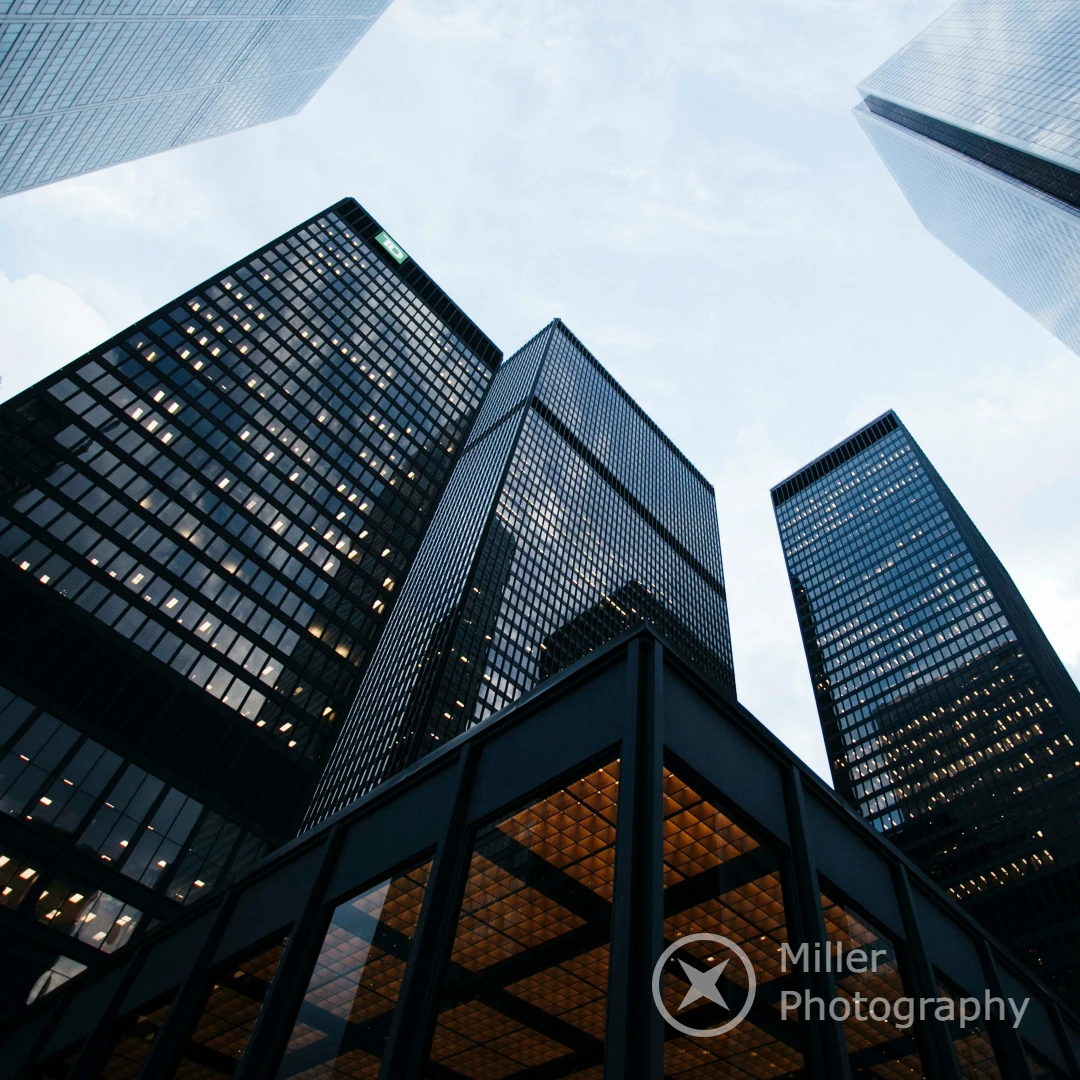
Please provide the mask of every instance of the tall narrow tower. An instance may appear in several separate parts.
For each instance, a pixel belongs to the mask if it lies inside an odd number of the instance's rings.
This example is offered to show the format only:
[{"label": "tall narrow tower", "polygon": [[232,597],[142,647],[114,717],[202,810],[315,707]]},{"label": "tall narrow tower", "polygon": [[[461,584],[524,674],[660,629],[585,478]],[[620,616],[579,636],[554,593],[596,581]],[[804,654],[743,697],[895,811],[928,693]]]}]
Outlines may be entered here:
[{"label": "tall narrow tower", "polygon": [[127,0],[122,4],[85,0],[31,0],[0,5],[0,195],[19,191],[293,114],[301,109],[384,11],[391,0]]},{"label": "tall narrow tower", "polygon": [[1074,351],[1080,352],[1080,109],[1080,69],[1074,61],[1080,28],[1080,7],[1071,0],[961,0],[858,85],[864,101],[856,108],[856,117],[925,227]]},{"label": "tall narrow tower", "polygon": [[888,412],[774,488],[772,498],[836,790],[1064,993],[1076,994],[1080,979],[1080,694],[1004,568],[894,412]]},{"label": "tall narrow tower", "polygon": [[14,1006],[50,968],[57,977],[120,945],[143,926],[208,892],[294,833],[338,725],[347,710],[499,361],[499,351],[367,213],[347,199],[280,237],[0,407],[0,910],[0,949],[7,962],[2,990]]},{"label": "tall narrow tower", "polygon": [[322,778],[306,824],[315,824],[454,736],[519,698],[536,684],[629,627],[648,620],[699,663],[722,688],[735,693],[714,492],[705,479],[558,319],[507,360],[496,376]]}]

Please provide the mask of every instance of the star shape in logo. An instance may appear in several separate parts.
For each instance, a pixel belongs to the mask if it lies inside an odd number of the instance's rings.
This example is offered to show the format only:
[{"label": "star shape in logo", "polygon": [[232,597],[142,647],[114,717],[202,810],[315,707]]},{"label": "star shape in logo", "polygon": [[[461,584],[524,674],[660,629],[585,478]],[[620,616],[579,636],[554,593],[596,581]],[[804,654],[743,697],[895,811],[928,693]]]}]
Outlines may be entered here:
[{"label": "star shape in logo", "polygon": [[691,985],[676,1011],[680,1011],[701,998],[705,998],[726,1009],[728,1008],[725,1000],[717,987],[717,981],[727,965],[728,959],[706,971],[700,971],[679,957],[679,962]]}]

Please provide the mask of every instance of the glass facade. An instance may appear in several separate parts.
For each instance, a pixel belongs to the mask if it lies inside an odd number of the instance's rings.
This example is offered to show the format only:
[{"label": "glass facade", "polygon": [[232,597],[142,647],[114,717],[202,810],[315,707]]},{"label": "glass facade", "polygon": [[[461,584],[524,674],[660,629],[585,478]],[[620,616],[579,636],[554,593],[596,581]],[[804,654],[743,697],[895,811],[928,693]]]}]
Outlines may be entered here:
[{"label": "glass facade", "polygon": [[[1080,354],[1080,213],[1074,205],[986,163],[987,156],[969,140],[950,140],[957,146],[965,145],[978,156],[972,156],[922,132],[942,133],[922,123],[915,130],[895,118],[912,119],[894,109],[875,111],[865,102],[855,110],[859,123],[925,228],[1071,349]],[[1080,176],[1074,176],[1071,183],[1080,193]],[[1069,192],[1054,184],[1061,197]]]},{"label": "glass facade", "polygon": [[8,194],[299,112],[388,6],[390,0],[101,0],[0,0],[0,194]]},{"label": "glass facade", "polygon": [[[421,1076],[454,1080],[600,1080],[604,1077],[685,1080],[1027,1080],[1074,1075],[1080,1021],[880,835],[858,822],[833,792],[685,658],[644,628],[596,651],[571,679],[547,681],[513,723],[480,724],[387,787],[273,855],[265,866],[115,957],[110,970],[88,972],[32,1006],[17,1025],[0,1030],[0,1077],[174,1077],[300,1080],[358,1080]],[[981,1007],[993,995],[1006,1013]],[[1024,1004],[1019,1019],[1003,998]]]},{"label": "glass facade", "polygon": [[0,596],[13,633],[0,656],[0,843],[11,860],[56,845],[30,863],[42,876],[24,897],[19,884],[0,903],[36,919],[37,892],[54,878],[98,908],[76,920],[69,904],[43,917],[68,938],[108,948],[105,902],[126,903],[127,926],[196,899],[291,835],[403,581],[501,356],[498,351],[407,256],[402,263],[377,241],[382,228],[350,199],[280,238],[0,407]]},{"label": "glass facade", "polygon": [[857,119],[925,227],[1074,351],[1080,352],[1080,306],[1077,302],[1080,228],[1080,71],[1075,60],[1075,41],[1080,29],[1080,12],[1071,0],[960,0],[858,85],[864,101],[856,110]]},{"label": "glass facade", "polygon": [[1076,994],[1080,939],[1075,927],[1080,865],[1080,695],[1006,572],[900,421],[891,411],[774,489],[773,502],[837,792],[1064,992]]},{"label": "glass facade", "polygon": [[317,822],[446,741],[518,699],[526,691],[627,628],[647,620],[681,646],[728,692],[735,693],[714,492],[706,481],[558,319],[506,361],[494,381],[449,484],[308,811],[307,825]]},{"label": "glass facade", "polygon": [[1080,170],[1080,108],[1075,99],[1080,83],[1080,70],[1075,59],[1075,43],[1080,31],[1080,12],[1071,0],[960,0],[860,83],[859,93],[879,97],[1076,171]]}]

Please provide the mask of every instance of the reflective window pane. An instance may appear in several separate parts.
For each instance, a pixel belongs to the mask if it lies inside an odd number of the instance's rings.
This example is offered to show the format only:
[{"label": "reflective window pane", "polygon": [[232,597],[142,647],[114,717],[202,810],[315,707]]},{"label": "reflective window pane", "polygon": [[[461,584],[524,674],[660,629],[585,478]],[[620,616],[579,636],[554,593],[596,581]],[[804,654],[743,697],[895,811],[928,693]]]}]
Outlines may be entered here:
[{"label": "reflective window pane", "polygon": [[[957,1020],[949,1024],[951,1037],[963,1080],[1001,1080],[1001,1074],[985,1024],[981,1018],[973,1021],[967,1019],[962,1028]],[[951,999],[958,1003],[965,995],[939,977],[937,991],[939,997]],[[961,1014],[961,1009],[958,1004],[953,1009],[958,1018]]]},{"label": "reflective window pane", "polygon": [[[827,937],[835,951],[837,943],[841,946],[845,969],[836,979],[838,1005],[833,1015],[838,1019],[846,1011],[843,1027],[853,1075],[869,1078],[921,1078],[923,1074],[914,1028],[915,1021],[909,998],[898,1003],[906,994],[900,975],[895,948],[891,939],[867,919],[844,904],[822,895]],[[856,972],[849,967],[854,950],[862,950],[866,957],[866,971]],[[873,1005],[874,999],[889,1003],[887,1015],[884,1004]],[[861,957],[857,966],[865,966]]]},{"label": "reflective window pane", "polygon": [[218,967],[213,974],[209,996],[174,1075],[179,1080],[215,1080],[219,1077],[231,1077],[245,1049],[264,997],[274,974],[286,941],[284,934],[260,948],[246,959],[233,959]]},{"label": "reflective window pane", "polygon": [[430,862],[384,881],[335,908],[277,1077],[310,1080],[377,1077],[431,867]]},{"label": "reflective window pane", "polygon": [[[669,770],[664,771],[664,936],[667,946],[688,935],[706,933],[725,937],[745,951],[753,967],[758,989],[748,1015],[729,1031],[711,1038],[697,1038],[665,1027],[664,1070],[667,1077],[694,1078],[762,1077],[792,1075],[803,1068],[802,1038],[798,1019],[780,1016],[781,990],[802,988],[798,976],[780,969],[780,945],[788,939],[778,856],[726,816],[716,805]],[[692,1029],[718,1028],[732,1019],[746,1000],[748,979],[737,958],[729,952],[719,955],[720,943],[701,941],[681,947],[665,963],[663,981],[665,1007],[676,1020]],[[707,973],[726,961],[714,985],[725,1005],[693,994],[688,968]]]},{"label": "reflective window pane", "polygon": [[121,1022],[119,1033],[101,1073],[101,1080],[135,1080],[149,1052],[150,1047],[170,1010],[172,994],[167,999],[148,1006]]},{"label": "reflective window pane", "polygon": [[431,1073],[493,1080],[543,1065],[558,1077],[598,1077],[603,1060],[619,763],[613,762],[501,821],[486,826],[477,833],[429,1061]]}]

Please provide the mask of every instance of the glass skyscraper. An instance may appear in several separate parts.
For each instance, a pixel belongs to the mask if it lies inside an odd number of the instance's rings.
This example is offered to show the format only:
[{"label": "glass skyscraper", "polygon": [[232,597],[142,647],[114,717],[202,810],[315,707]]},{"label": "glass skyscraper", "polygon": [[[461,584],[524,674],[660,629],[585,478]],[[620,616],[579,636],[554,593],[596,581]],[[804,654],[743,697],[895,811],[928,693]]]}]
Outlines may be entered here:
[{"label": "glass skyscraper", "polygon": [[1080,979],[1080,694],[1006,571],[894,412],[890,411],[773,489],[772,497],[836,790],[864,817],[886,834],[1057,988],[1076,997]]},{"label": "glass skyscraper", "polygon": [[1073,350],[1080,353],[1080,68],[1074,63],[1076,39],[1080,33],[1080,11],[1071,0],[961,0],[859,84],[863,100],[856,110],[856,117],[925,227]]},{"label": "glass skyscraper", "polygon": [[25,999],[44,969],[61,975],[124,943],[141,924],[178,910],[294,834],[340,720],[347,710],[499,361],[500,352],[364,210],[347,199],[265,246],[0,407],[0,603],[5,631],[0,665],[0,948],[13,963],[2,984],[9,1005]]},{"label": "glass skyscraper", "polygon": [[390,0],[93,0],[0,0],[0,194],[7,194],[286,116],[299,111],[388,6]]},{"label": "glass skyscraper", "polygon": [[511,703],[536,684],[632,626],[648,620],[696,662],[721,687],[735,694],[714,491],[700,474],[559,319],[555,320],[503,364],[496,376],[321,779],[306,824],[319,822],[402,768]]}]

